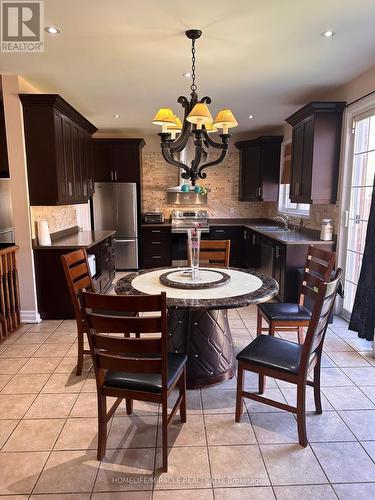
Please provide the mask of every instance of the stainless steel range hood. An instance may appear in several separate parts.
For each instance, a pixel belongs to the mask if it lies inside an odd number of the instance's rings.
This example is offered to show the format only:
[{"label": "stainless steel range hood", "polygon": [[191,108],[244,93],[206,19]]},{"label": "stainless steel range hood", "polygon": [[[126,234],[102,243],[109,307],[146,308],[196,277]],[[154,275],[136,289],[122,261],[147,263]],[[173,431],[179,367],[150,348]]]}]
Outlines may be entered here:
[{"label": "stainless steel range hood", "polygon": [[181,192],[180,189],[177,191],[173,190],[176,188],[170,188],[167,192],[167,200],[168,204],[179,205],[207,205],[207,194],[203,194],[197,193],[193,191],[187,192]]},{"label": "stainless steel range hood", "polygon": [[[168,204],[177,205],[207,205],[207,193],[203,194],[197,193],[193,190],[189,192],[181,192],[181,186],[188,182],[182,178],[181,175],[184,171],[180,168],[178,171],[178,185],[167,189],[167,200]],[[181,161],[184,163],[188,163],[193,158],[194,152],[193,145],[191,141],[189,140],[185,148],[181,151],[179,156]]]}]

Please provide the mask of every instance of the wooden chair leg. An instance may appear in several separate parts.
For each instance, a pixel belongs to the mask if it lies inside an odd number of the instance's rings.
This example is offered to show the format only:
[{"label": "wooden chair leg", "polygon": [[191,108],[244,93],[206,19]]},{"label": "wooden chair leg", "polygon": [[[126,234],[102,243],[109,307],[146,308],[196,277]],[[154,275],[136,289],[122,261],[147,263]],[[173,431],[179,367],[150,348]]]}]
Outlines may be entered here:
[{"label": "wooden chair leg", "polygon": [[261,335],[262,333],[262,317],[260,313],[259,309],[257,309],[257,336]]},{"label": "wooden chair leg", "polygon": [[308,444],[307,439],[306,426],[305,403],[306,383],[302,383],[297,385],[297,424],[298,430],[299,444],[304,447],[307,447]]},{"label": "wooden chair leg", "polygon": [[131,415],[133,411],[133,400],[129,399],[126,399],[126,411],[127,415]]},{"label": "wooden chair leg", "polygon": [[259,394],[263,394],[265,389],[265,375],[261,374],[259,374],[259,380],[258,384],[259,388]]},{"label": "wooden chair leg", "polygon": [[101,461],[104,457],[106,452],[107,432],[107,417],[106,402],[106,398],[103,394],[98,394],[98,442],[97,459]]},{"label": "wooden chair leg", "polygon": [[187,419],[186,410],[186,367],[184,367],[183,372],[181,375],[179,382],[179,394],[183,396],[182,399],[180,407],[180,416],[182,423],[186,423]]},{"label": "wooden chair leg", "polygon": [[314,368],[314,399],[316,411],[317,414],[322,414],[321,394],[320,383],[320,358],[319,360]]},{"label": "wooden chair leg", "polygon": [[269,335],[274,336],[275,334],[275,326],[276,326],[274,322],[272,321],[270,321],[269,326]]},{"label": "wooden chair leg", "polygon": [[76,376],[80,376],[82,373],[84,352],[83,354],[84,348],[84,335],[82,331],[78,331],[78,346],[77,361]]},{"label": "wooden chair leg", "polygon": [[167,399],[165,396],[162,403],[162,471],[167,473],[168,467],[168,414]]},{"label": "wooden chair leg", "polygon": [[300,344],[304,344],[304,327],[299,326],[298,329],[298,343]]},{"label": "wooden chair leg", "polygon": [[237,383],[236,404],[236,408],[235,421],[239,423],[240,422],[243,410],[243,397],[242,395],[244,383],[243,371],[244,371],[241,365],[241,363],[240,362],[238,366]]}]

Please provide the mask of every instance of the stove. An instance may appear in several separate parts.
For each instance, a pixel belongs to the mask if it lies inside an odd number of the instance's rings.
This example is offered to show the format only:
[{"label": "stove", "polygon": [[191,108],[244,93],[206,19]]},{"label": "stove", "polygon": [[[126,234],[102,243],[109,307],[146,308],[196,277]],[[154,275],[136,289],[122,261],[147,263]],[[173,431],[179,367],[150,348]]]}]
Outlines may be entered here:
[{"label": "stove", "polygon": [[171,233],[186,233],[188,229],[192,229],[196,228],[201,230],[202,233],[209,233],[210,229],[208,219],[208,214],[207,210],[173,210],[171,216]]}]

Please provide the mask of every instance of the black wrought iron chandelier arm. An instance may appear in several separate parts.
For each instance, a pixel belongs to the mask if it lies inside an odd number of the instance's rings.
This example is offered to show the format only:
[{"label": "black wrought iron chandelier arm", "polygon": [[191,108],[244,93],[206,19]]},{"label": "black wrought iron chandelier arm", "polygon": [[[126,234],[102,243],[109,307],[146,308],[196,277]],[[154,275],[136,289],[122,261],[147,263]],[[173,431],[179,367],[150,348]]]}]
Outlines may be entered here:
[{"label": "black wrought iron chandelier arm", "polygon": [[226,157],[228,153],[228,144],[224,144],[223,147],[222,151],[219,157],[214,160],[211,161],[202,165],[201,166],[198,171],[198,174],[199,178],[204,179],[206,178],[207,174],[203,172],[203,170],[209,167],[214,166],[222,162]]},{"label": "black wrought iron chandelier arm", "polygon": [[162,146],[161,147],[163,158],[170,164],[179,168],[182,168],[185,172],[185,173],[189,174],[189,168],[183,163],[175,159],[168,146],[168,144],[162,142]]},{"label": "black wrought iron chandelier arm", "polygon": [[[222,137],[222,142],[220,143],[213,140],[211,138],[206,130],[203,131],[204,139],[208,144],[210,146],[216,149],[222,149],[223,147],[224,140]],[[220,137],[225,136],[225,141],[227,142],[231,136],[229,135],[231,134],[221,134]]]}]

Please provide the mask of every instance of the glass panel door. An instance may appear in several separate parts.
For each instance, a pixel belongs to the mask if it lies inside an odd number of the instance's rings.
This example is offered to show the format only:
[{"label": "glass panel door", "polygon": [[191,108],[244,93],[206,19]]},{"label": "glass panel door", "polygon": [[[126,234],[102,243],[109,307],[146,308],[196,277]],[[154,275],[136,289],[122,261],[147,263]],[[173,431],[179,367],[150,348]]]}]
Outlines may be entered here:
[{"label": "glass panel door", "polygon": [[343,312],[345,316],[349,317],[352,311],[362,262],[374,180],[375,170],[375,110],[365,116],[357,116],[354,120],[353,127],[354,137],[352,171],[350,190],[350,205],[347,214],[347,220],[346,224],[347,232],[347,240],[345,274],[345,297],[343,303]]}]

